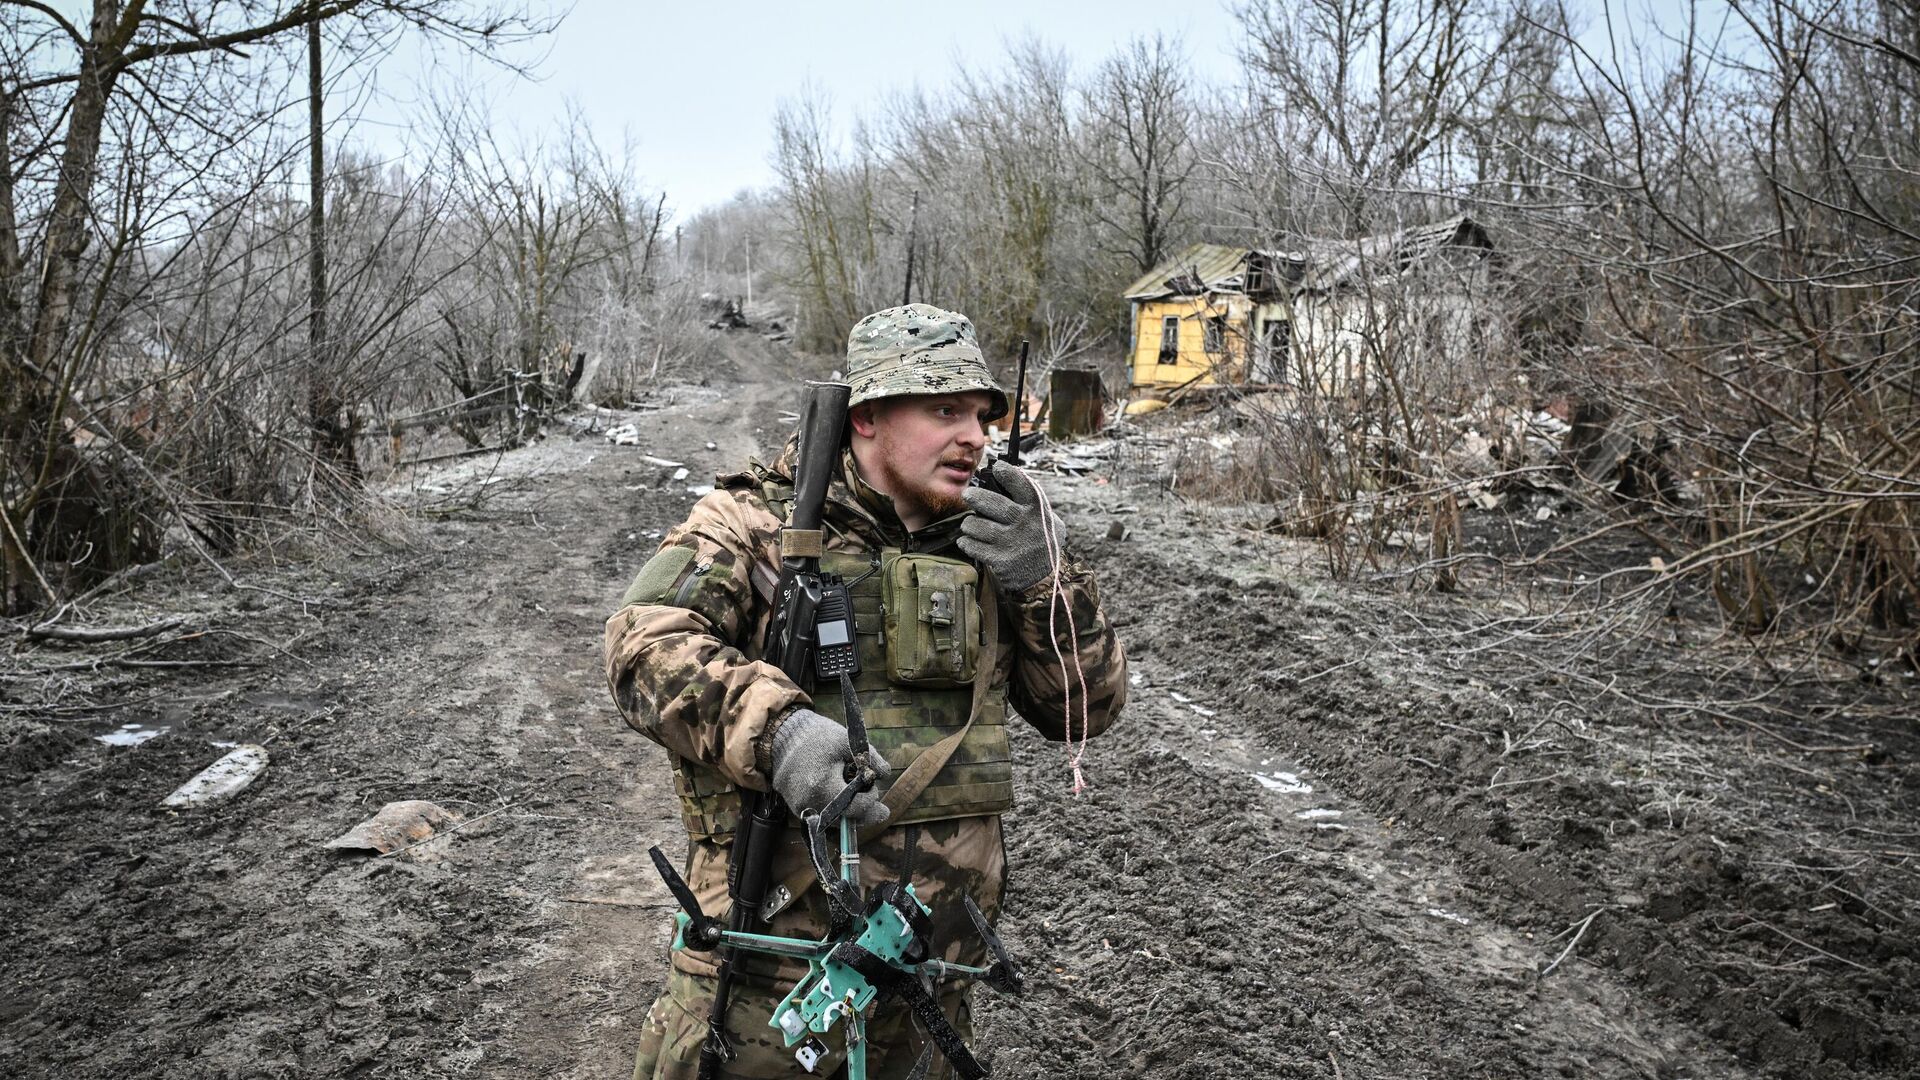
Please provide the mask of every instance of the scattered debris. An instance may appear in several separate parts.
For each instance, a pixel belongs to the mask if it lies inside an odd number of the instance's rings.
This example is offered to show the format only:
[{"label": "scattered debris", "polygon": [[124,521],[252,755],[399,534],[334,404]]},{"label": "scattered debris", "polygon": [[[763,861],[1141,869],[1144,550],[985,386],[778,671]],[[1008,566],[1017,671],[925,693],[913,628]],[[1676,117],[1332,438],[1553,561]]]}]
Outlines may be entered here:
[{"label": "scattered debris", "polygon": [[254,744],[246,744],[235,748],[180,786],[162,801],[162,807],[177,808],[207,805],[228,799],[249,787],[265,770],[270,758],[264,747]]},{"label": "scattered debris", "polygon": [[629,423],[609,428],[605,433],[605,439],[609,442],[619,446],[637,446],[641,443],[637,429],[634,424]]},{"label": "scattered debris", "polygon": [[651,455],[643,455],[641,460],[646,463],[664,469],[675,469],[684,467],[684,463]]},{"label": "scattered debris", "polygon": [[420,844],[465,820],[463,815],[426,800],[403,800],[386,804],[373,817],[361,822],[344,834],[326,843],[327,848],[346,851],[372,852],[384,855]]},{"label": "scattered debris", "polygon": [[685,467],[680,467],[675,470],[670,479],[675,482],[682,482],[686,480],[690,474],[689,470]]},{"label": "scattered debris", "polygon": [[1128,534],[1128,530],[1124,523],[1116,520],[1110,522],[1106,536],[1108,540],[1118,541],[1125,540]]},{"label": "scattered debris", "polygon": [[720,330],[749,329],[754,324],[744,315],[745,303],[743,298],[725,298],[709,293],[701,295],[699,299],[702,310],[713,316],[707,324],[707,328]]},{"label": "scattered debris", "polygon": [[1470,925],[1471,920],[1464,916],[1436,907],[1431,907],[1426,910],[1427,915],[1451,921],[1463,925]]},{"label": "scattered debris", "polygon": [[1316,807],[1297,812],[1294,816],[1298,819],[1305,820],[1315,820],[1342,816],[1343,811],[1334,808],[1322,807]]}]

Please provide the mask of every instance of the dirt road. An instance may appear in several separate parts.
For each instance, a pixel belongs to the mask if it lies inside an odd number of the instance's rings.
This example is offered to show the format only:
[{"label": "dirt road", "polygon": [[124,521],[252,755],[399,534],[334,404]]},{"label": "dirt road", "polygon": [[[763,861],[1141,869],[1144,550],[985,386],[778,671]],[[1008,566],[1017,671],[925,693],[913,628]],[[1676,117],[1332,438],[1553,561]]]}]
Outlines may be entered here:
[{"label": "dirt road", "polygon": [[[600,625],[625,582],[714,473],[784,436],[785,385],[682,388],[633,418],[639,447],[559,434],[497,462],[468,461],[421,478],[426,494],[485,492],[484,506],[420,527],[412,545],[234,570],[270,592],[218,590],[201,570],[121,597],[107,616],[133,623],[146,603],[185,603],[216,631],[147,655],[245,666],[48,670],[102,654],[42,646],[16,651],[4,681],[7,854],[0,989],[0,1074],[25,1077],[623,1077],[642,1012],[659,985],[669,908],[643,853],[683,842],[659,750],[617,722],[596,669]],[[1520,736],[1515,716],[1539,703],[1376,637],[1360,599],[1284,567],[1286,551],[1227,531],[1182,505],[1085,477],[1054,484],[1130,648],[1136,687],[1120,728],[1088,749],[1089,792],[1070,795],[1062,748],[1015,729],[1020,803],[1008,823],[1014,865],[1003,931],[1034,975],[1027,999],[981,1001],[982,1044],[1000,1077],[1900,1076],[1911,1058],[1914,955],[1904,933],[1914,890],[1853,883],[1881,914],[1851,915],[1846,943],[1770,951],[1746,982],[1695,921],[1805,899],[1739,891],[1710,814],[1641,806],[1646,777],[1618,771],[1608,731]],[[451,840],[389,859],[342,854],[321,846],[388,801],[431,799],[473,821]],[[157,801],[233,741],[263,743],[274,759],[263,781],[211,811],[165,812]],[[1885,796],[1855,821],[1911,822],[1911,773],[1884,768],[1861,764]],[[131,724],[165,733],[128,747],[93,739]],[[1814,932],[1772,913],[1769,924],[1803,941]],[[1103,540],[1114,517],[1132,526],[1128,540]]]}]

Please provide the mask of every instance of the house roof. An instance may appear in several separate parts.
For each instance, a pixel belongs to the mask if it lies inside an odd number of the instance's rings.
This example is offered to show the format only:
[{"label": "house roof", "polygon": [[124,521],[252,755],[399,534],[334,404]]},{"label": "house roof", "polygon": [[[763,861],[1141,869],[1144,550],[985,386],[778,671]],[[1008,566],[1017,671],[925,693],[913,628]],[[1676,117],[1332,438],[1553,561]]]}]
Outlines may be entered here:
[{"label": "house roof", "polygon": [[1292,293],[1329,291],[1369,273],[1401,273],[1433,252],[1449,247],[1493,248],[1484,228],[1463,214],[1438,222],[1405,228],[1354,239],[1308,239],[1296,250],[1242,248],[1210,244],[1193,244],[1131,284],[1123,296],[1132,301],[1219,291],[1242,292],[1249,257],[1259,255],[1277,266],[1305,266],[1301,276],[1287,285]]},{"label": "house roof", "polygon": [[1238,290],[1248,252],[1247,248],[1203,243],[1195,243],[1157,266],[1127,288],[1123,296],[1130,300],[1155,299],[1171,295],[1193,295],[1205,291],[1218,291],[1231,284],[1231,290]]},{"label": "house roof", "polygon": [[[1484,229],[1464,214],[1438,222],[1405,228],[1350,240],[1312,240],[1307,243],[1305,275],[1292,286],[1294,292],[1328,291],[1363,276],[1367,271],[1377,275],[1401,273],[1434,252],[1450,247],[1474,247],[1489,250],[1493,247]],[[1281,258],[1300,258],[1298,253],[1265,253]]]}]

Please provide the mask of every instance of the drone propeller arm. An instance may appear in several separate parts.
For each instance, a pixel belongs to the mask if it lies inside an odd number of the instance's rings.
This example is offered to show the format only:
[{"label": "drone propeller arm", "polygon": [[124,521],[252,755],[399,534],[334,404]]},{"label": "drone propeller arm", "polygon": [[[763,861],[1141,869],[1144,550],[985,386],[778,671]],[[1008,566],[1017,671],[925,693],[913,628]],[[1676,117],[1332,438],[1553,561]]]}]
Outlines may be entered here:
[{"label": "drone propeller arm", "polygon": [[648,850],[656,869],[690,921],[683,935],[687,947],[706,952],[719,944],[724,928],[720,922],[704,913],[696,896],[659,847],[655,845]]}]

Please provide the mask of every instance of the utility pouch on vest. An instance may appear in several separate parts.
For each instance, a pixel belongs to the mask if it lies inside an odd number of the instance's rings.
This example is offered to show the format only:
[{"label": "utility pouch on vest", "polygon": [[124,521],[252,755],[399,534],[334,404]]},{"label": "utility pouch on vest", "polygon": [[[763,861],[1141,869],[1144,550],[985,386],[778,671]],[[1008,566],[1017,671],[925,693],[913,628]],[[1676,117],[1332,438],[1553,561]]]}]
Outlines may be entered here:
[{"label": "utility pouch on vest", "polygon": [[979,572],[970,563],[931,554],[888,552],[882,557],[882,602],[885,612],[884,631],[889,680],[900,685],[928,688],[950,688],[968,685],[974,678],[980,650]]}]

